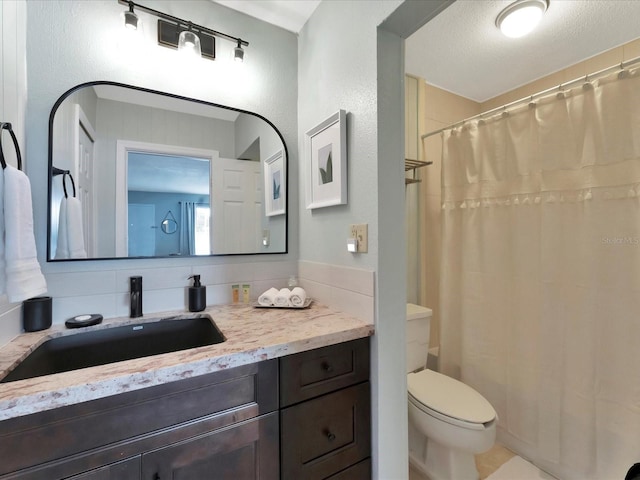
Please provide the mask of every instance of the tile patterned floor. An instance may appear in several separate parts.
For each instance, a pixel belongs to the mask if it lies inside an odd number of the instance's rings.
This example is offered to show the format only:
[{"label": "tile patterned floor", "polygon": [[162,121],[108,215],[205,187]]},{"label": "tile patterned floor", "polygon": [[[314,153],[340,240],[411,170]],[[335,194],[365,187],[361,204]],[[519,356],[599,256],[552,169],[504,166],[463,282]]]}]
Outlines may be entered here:
[{"label": "tile patterned floor", "polygon": [[[476,456],[476,465],[478,469],[480,477],[480,480],[484,480],[510,459],[515,456],[515,454],[503,446],[496,444],[492,449],[482,454]],[[410,466],[409,471],[409,480],[428,480],[425,476]]]},{"label": "tile patterned floor", "polygon": [[480,480],[484,480],[491,474],[496,471],[499,467],[516,455],[506,448],[496,443],[490,450],[482,454],[476,455],[476,465],[478,469],[480,477]]}]

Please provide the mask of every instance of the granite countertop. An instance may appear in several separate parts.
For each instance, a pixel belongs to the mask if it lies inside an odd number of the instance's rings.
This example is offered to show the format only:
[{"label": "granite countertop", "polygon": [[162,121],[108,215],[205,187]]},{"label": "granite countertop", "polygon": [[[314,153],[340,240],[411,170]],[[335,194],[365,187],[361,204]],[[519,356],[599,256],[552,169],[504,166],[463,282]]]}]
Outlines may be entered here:
[{"label": "granite countertop", "polygon": [[62,324],[43,331],[22,334],[0,349],[0,379],[5,377],[14,366],[47,339],[80,333],[87,330],[148,322],[178,315],[186,318],[208,313],[227,339],[223,343],[39,377],[0,384],[0,420],[21,416],[191,377],[365,337],[373,334],[374,325],[314,303],[307,309],[254,308],[248,305],[227,305],[213,306],[197,314],[176,311],[150,314],[133,320],[127,317],[107,319],[101,325],[79,329],[68,329]]}]

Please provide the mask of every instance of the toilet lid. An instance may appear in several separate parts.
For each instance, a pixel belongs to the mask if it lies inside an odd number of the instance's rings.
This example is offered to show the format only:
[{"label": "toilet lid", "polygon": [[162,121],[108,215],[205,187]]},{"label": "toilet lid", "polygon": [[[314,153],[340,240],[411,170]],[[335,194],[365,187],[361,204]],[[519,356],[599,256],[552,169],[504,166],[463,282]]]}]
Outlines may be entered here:
[{"label": "toilet lid", "polygon": [[412,373],[407,376],[408,391],[411,396],[428,408],[446,416],[472,423],[486,423],[496,419],[496,412],[489,402],[473,388],[459,381],[445,375],[426,369],[416,373]]}]

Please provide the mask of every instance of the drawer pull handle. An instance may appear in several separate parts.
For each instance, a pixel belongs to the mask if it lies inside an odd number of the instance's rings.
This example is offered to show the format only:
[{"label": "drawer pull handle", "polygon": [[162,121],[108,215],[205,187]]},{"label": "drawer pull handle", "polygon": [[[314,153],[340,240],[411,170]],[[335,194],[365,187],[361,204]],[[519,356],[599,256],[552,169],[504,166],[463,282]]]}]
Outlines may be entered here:
[{"label": "drawer pull handle", "polygon": [[160,480],[160,476],[159,473],[155,473],[153,479],[154,480]]},{"label": "drawer pull handle", "polygon": [[328,431],[327,430],[326,435],[327,439],[332,442],[333,441],[335,440],[336,436],[332,432]]},{"label": "drawer pull handle", "polygon": [[321,365],[322,370],[328,373],[329,373],[333,372],[333,368],[332,365],[326,362],[323,362]]}]

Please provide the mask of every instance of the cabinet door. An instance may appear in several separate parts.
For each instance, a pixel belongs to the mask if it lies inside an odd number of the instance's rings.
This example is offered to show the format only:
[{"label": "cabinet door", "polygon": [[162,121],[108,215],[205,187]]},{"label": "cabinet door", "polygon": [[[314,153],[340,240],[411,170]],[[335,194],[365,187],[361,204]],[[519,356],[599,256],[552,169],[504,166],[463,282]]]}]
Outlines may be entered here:
[{"label": "cabinet door", "polygon": [[125,460],[120,462],[67,478],[66,480],[140,480],[140,456],[134,458]]},{"label": "cabinet door", "polygon": [[279,476],[279,428],[278,413],[276,412],[200,436],[142,455],[142,480],[204,480],[209,479],[228,480],[277,480]]},{"label": "cabinet door", "polygon": [[323,479],[369,457],[371,448],[370,444],[371,434],[369,381],[361,384],[319,397],[282,410],[281,415],[281,438],[282,480],[316,480]]}]

